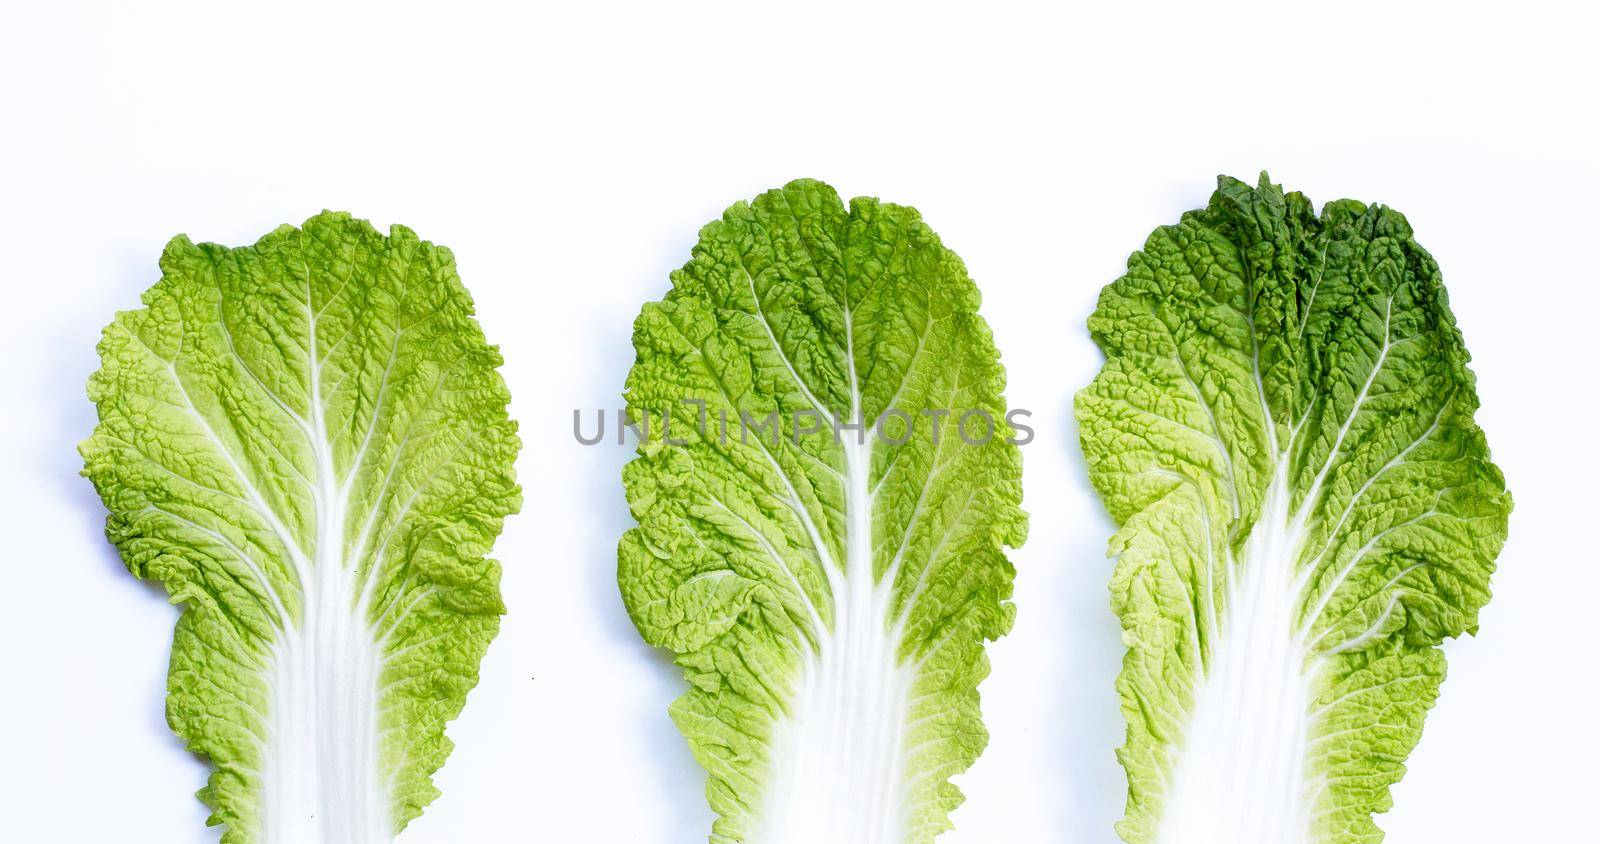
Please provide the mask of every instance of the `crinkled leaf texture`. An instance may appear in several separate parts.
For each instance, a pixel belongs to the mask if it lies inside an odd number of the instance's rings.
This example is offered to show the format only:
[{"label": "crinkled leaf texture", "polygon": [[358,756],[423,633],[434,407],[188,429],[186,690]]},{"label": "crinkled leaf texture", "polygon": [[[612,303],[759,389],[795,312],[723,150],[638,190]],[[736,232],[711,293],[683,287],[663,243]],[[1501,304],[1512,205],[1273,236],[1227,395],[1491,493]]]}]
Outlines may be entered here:
[{"label": "crinkled leaf texture", "polygon": [[[847,209],[830,187],[798,180],[729,210],[707,227],[664,301],[646,304],[634,327],[637,360],[627,381],[630,413],[655,425],[624,473],[627,499],[638,524],[619,543],[619,582],[628,611],[647,642],[673,651],[690,685],[670,711],[709,774],[708,797],[717,815],[710,840],[751,844],[893,844],[932,842],[963,797],[948,779],[971,765],[987,741],[976,688],[989,669],[982,645],[1010,629],[1013,570],[1002,549],[1024,540],[1019,449],[1006,441],[1003,370],[965,267],[911,209],[858,197]],[[954,433],[963,410],[981,410],[999,423],[996,437],[974,446]],[[981,416],[967,422],[971,441],[983,442]],[[868,428],[831,435],[833,423]],[[922,411],[952,409],[947,420]],[[776,410],[776,430],[760,426]]]},{"label": "crinkled leaf texture", "polygon": [[229,844],[366,844],[389,841],[438,794],[430,779],[452,749],[443,728],[460,710],[502,612],[498,565],[486,557],[505,517],[521,504],[512,465],[519,446],[495,347],[486,344],[449,252],[396,226],[387,237],[345,214],[323,213],[297,229],[285,225],[250,247],[232,249],[175,238],[161,256],[162,279],[143,296],[144,309],[118,314],[98,346],[103,364],[88,383],[100,423],[81,447],[87,475],[110,509],[106,532],[135,576],[160,580],[182,609],[172,645],[167,712],[173,730],[216,767],[201,795]]},{"label": "crinkled leaf texture", "polygon": [[1118,684],[1129,731],[1120,754],[1131,788],[1119,832],[1131,844],[1352,844],[1382,840],[1372,815],[1385,810],[1444,674],[1441,640],[1474,631],[1512,505],[1474,417],[1475,382],[1434,261],[1414,240],[1405,218],[1388,208],[1346,200],[1330,203],[1319,217],[1302,194],[1284,194],[1263,175],[1258,188],[1224,177],[1208,206],[1154,232],[1122,277],[1104,289],[1088,327],[1108,358],[1096,380],[1077,397],[1076,412],[1092,481],[1120,528],[1110,545],[1117,562],[1111,590],[1128,649]]}]

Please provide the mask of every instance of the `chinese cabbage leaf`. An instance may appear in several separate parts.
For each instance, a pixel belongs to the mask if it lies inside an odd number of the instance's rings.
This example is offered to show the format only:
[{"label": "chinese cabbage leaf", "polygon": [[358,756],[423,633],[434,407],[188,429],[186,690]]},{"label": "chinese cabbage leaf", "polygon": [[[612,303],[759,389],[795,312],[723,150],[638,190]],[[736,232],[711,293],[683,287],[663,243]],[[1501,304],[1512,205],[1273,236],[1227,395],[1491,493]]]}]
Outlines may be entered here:
[{"label": "chinese cabbage leaf", "polygon": [[1129,730],[1119,754],[1130,781],[1127,813],[1118,830],[1130,844],[1350,844],[1382,840],[1372,816],[1385,810],[1445,673],[1441,640],[1474,631],[1504,536],[1511,502],[1473,415],[1479,401],[1435,261],[1414,241],[1405,218],[1388,208],[1347,200],[1330,203],[1319,216],[1299,193],[1284,194],[1263,176],[1258,188],[1224,177],[1208,206],[1154,232],[1122,277],[1104,289],[1088,327],[1108,359],[1095,381],[1078,395],[1076,413],[1092,482],[1115,519],[1113,601],[1128,649],[1117,685]]},{"label": "chinese cabbage leaf", "polygon": [[[949,778],[969,767],[986,743],[976,687],[989,670],[983,645],[1010,629],[1013,570],[1002,549],[1023,541],[1019,450],[1007,442],[1001,366],[966,268],[910,208],[857,198],[846,208],[831,188],[801,180],[734,206],[707,227],[664,301],[647,304],[634,327],[637,360],[628,379],[628,408],[637,425],[652,417],[657,425],[625,471],[626,496],[638,525],[620,541],[619,582],[628,611],[646,641],[672,651],[690,686],[670,712],[709,774],[708,797],[717,815],[710,840],[719,844],[924,844],[949,827],[948,814],[963,798]],[[985,442],[973,415],[963,438],[955,426],[974,410],[995,421],[996,435]]]},{"label": "chinese cabbage leaf", "polygon": [[215,768],[201,794],[229,844],[372,844],[389,841],[437,795],[430,778],[451,750],[443,728],[459,712],[502,614],[498,565],[486,557],[505,517],[521,504],[512,465],[519,446],[495,347],[486,344],[449,252],[396,226],[387,237],[345,214],[323,213],[298,228],[283,226],[249,247],[232,249],[174,238],[161,258],[162,278],[143,297],[144,308],[118,314],[98,345],[103,364],[88,383],[100,423],[81,447],[87,475],[109,508],[106,534],[135,576],[160,581],[182,607],[171,650],[167,710],[170,726]]}]

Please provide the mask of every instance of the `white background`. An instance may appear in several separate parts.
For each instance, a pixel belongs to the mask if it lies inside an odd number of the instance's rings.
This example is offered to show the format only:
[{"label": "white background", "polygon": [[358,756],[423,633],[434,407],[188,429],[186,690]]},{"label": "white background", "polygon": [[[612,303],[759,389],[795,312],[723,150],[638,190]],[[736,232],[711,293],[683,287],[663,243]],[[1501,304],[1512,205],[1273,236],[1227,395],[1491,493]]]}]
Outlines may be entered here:
[{"label": "white background", "polygon": [[9,3],[0,22],[0,404],[6,600],[0,612],[0,839],[21,842],[203,842],[202,767],[164,727],[162,689],[175,608],[128,576],[100,535],[103,512],[73,453],[95,418],[83,391],[99,328],[157,278],[156,256],[175,232],[236,246],[329,206],[452,246],[490,338],[500,343],[527,445],[518,464],[528,501],[499,542],[509,614],[453,736],[460,746],[436,780],[444,793],[402,842],[696,842],[708,831],[702,777],[665,714],[681,680],[631,629],[613,585],[614,542],[629,523],[618,480],[623,449],[578,447],[570,432],[572,408],[614,407],[631,357],[630,324],[642,302],[661,296],[703,224],[732,202],[802,175],[919,208],[976,277],[1010,376],[1009,403],[1033,410],[1040,437],[1024,451],[1031,540],[1018,553],[1016,631],[991,648],[995,672],[982,688],[992,746],[960,783],[970,797],[941,844],[1112,842],[1125,786],[1113,753],[1122,729],[1112,684],[1121,654],[1103,551],[1110,524],[1086,486],[1068,403],[1101,362],[1082,325],[1098,293],[1152,228],[1205,201],[1219,172],[1252,180],[1260,169],[1320,202],[1346,195],[1402,209],[1441,265],[1479,377],[1480,419],[1518,505],[1480,637],[1449,644],[1450,677],[1383,825],[1397,844],[1575,840],[1592,834],[1597,735],[1597,378],[1600,332],[1596,19],[1536,5],[1282,4],[1225,11],[1102,3],[1078,12],[1054,4],[584,3],[509,11],[462,4],[205,3]]}]

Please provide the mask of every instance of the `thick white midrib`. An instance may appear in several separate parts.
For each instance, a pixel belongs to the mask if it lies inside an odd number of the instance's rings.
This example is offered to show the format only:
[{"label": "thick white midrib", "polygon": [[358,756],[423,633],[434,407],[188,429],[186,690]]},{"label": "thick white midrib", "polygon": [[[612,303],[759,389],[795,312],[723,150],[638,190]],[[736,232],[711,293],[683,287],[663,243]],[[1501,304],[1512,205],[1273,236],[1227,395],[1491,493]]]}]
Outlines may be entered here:
[{"label": "thick white midrib", "polygon": [[1320,666],[1294,629],[1298,602],[1293,567],[1307,534],[1297,514],[1291,514],[1287,467],[1281,463],[1263,499],[1260,520],[1244,546],[1239,575],[1228,587],[1219,636],[1212,642],[1211,658],[1200,684],[1168,783],[1158,838],[1161,844],[1301,844],[1309,839],[1311,812],[1306,776],[1312,686]]},{"label": "thick white midrib", "polygon": [[868,490],[872,446],[848,435],[844,440],[847,511],[846,568],[834,601],[833,627],[820,635],[815,655],[803,663],[790,709],[775,726],[771,768],[753,844],[902,844],[905,838],[904,743],[912,671],[899,662],[899,642],[888,620],[893,583],[874,577],[871,500]]},{"label": "thick white midrib", "polygon": [[[843,578],[828,572],[834,598],[833,629],[819,632],[815,656],[803,661],[791,708],[774,726],[771,768],[761,814],[751,844],[903,844],[905,837],[905,736],[912,672],[900,663],[898,626],[888,623],[895,576],[890,571],[881,584],[875,576],[873,532],[874,491],[869,483],[875,432],[864,430],[842,435],[847,530]],[[853,354],[853,327],[847,292],[843,307],[851,421],[865,428],[860,387]],[[809,401],[829,420],[837,437],[840,428],[792,366],[766,320],[752,276],[746,271],[757,313],[773,347]],[[826,548],[812,530],[820,559],[828,560]]]},{"label": "thick white midrib", "polygon": [[[1327,468],[1317,474],[1313,486],[1293,510],[1288,454],[1281,454],[1260,506],[1259,516],[1226,587],[1223,616],[1217,626],[1204,676],[1200,679],[1174,768],[1169,775],[1164,812],[1157,832],[1160,844],[1302,844],[1309,841],[1317,787],[1307,766],[1312,734],[1321,715],[1310,706],[1327,651],[1307,638],[1312,623],[1301,622],[1308,576],[1297,568],[1310,533],[1308,526]],[[1327,461],[1336,461],[1342,430]]]},{"label": "thick white midrib", "polygon": [[[1224,614],[1183,738],[1178,759],[1169,777],[1165,805],[1158,833],[1161,844],[1299,844],[1310,840],[1310,822],[1317,790],[1307,766],[1311,734],[1323,712],[1311,710],[1313,690],[1329,653],[1361,645],[1380,628],[1393,608],[1393,598],[1374,626],[1330,651],[1308,635],[1329,599],[1378,538],[1365,545],[1324,590],[1308,618],[1301,619],[1307,590],[1325,548],[1300,570],[1310,522],[1327,479],[1392,347],[1389,336],[1393,299],[1386,303],[1383,344],[1300,505],[1294,508],[1288,467],[1294,435],[1280,452],[1254,528],[1246,541],[1238,577],[1228,584]],[[1432,432],[1432,427],[1378,471],[1385,472]],[[1355,494],[1358,499],[1373,482],[1371,478]],[[1348,508],[1333,529],[1342,527]]]},{"label": "thick white midrib", "polygon": [[[381,844],[392,840],[388,794],[377,777],[377,728],[379,652],[372,629],[358,610],[356,573],[345,556],[343,535],[351,486],[338,482],[324,415],[314,317],[309,324],[311,419],[301,418],[265,387],[240,357],[246,372],[306,435],[317,465],[317,481],[311,488],[316,505],[317,533],[313,553],[309,557],[190,396],[174,361],[162,356],[134,331],[128,335],[164,365],[186,411],[240,484],[248,505],[268,524],[292,564],[301,593],[302,618],[296,623],[254,559],[218,533],[163,510],[227,546],[261,583],[280,619],[279,639],[272,644],[269,683],[270,704],[261,748],[259,838],[267,844]],[[239,356],[225,327],[230,353]]]},{"label": "thick white midrib", "polygon": [[[1289,442],[1280,445],[1261,374],[1253,314],[1248,315],[1253,345],[1252,367],[1271,446],[1279,456],[1256,525],[1246,543],[1240,576],[1227,584],[1224,622],[1212,628],[1216,637],[1168,785],[1158,836],[1164,844],[1295,844],[1309,839],[1309,822],[1316,791],[1308,786],[1306,763],[1311,731],[1326,711],[1310,709],[1311,691],[1329,654],[1361,646],[1379,633],[1399,598],[1393,595],[1373,626],[1330,649],[1311,630],[1341,584],[1388,529],[1366,543],[1320,592],[1309,614],[1305,614],[1306,593],[1333,538],[1358,501],[1374,483],[1436,429],[1442,416],[1358,488],[1312,560],[1302,561],[1311,521],[1325,481],[1342,452],[1343,444],[1397,341],[1392,340],[1393,294],[1384,302],[1383,343],[1307,492],[1293,512],[1287,465],[1304,418],[1290,429]],[[1281,771],[1276,785],[1269,777]],[[1390,586],[1412,568],[1391,579]]]},{"label": "thick white midrib", "polygon": [[338,477],[326,421],[314,317],[309,324],[310,444],[316,464],[316,539],[310,577],[303,577],[302,616],[297,624],[289,624],[274,647],[271,718],[262,776],[262,839],[269,844],[381,844],[392,840],[388,793],[378,770],[378,679],[382,658],[371,626],[360,612],[360,587],[355,567],[346,557],[345,531],[351,486]]}]

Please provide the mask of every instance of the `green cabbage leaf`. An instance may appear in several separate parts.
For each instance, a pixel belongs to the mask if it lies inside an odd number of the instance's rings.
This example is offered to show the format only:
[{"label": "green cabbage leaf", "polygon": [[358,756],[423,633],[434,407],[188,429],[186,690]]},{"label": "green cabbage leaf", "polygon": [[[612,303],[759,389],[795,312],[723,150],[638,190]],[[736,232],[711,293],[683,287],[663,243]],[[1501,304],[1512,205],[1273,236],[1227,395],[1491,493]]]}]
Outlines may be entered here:
[{"label": "green cabbage leaf", "polygon": [[707,227],[665,299],[645,306],[635,325],[636,362],[626,383],[630,419],[653,426],[624,473],[627,500],[638,523],[619,543],[619,584],[628,611],[647,642],[672,651],[689,685],[670,713],[709,775],[707,793],[717,817],[709,840],[723,844],[922,844],[944,830],[963,795],[948,779],[970,766],[987,742],[976,687],[989,670],[983,644],[1010,629],[1013,570],[1002,549],[1024,540],[1019,451],[1005,418],[1003,370],[965,267],[911,209],[858,197],[846,207],[830,187],[799,180],[732,207]]},{"label": "green cabbage leaf", "polygon": [[1263,175],[1258,188],[1223,177],[1208,206],[1154,232],[1123,275],[1104,290],[1088,327],[1108,358],[1098,376],[1076,399],[1076,414],[1092,483],[1115,520],[1113,600],[1128,648],[1117,684],[1129,729],[1119,755],[1130,782],[1127,813],[1118,830],[1130,844],[1350,844],[1382,840],[1372,815],[1385,811],[1445,674],[1441,640],[1475,630],[1512,505],[1474,416],[1478,401],[1467,355],[1434,260],[1415,242],[1406,219],[1389,208],[1347,200],[1329,203],[1319,216],[1304,195],[1283,192]]},{"label": "green cabbage leaf", "polygon": [[143,297],[144,308],[118,314],[99,342],[102,365],[88,383],[100,422],[81,447],[85,470],[110,512],[105,532],[135,576],[161,582],[181,610],[172,645],[166,709],[172,730],[215,767],[201,795],[228,844],[371,844],[389,841],[438,794],[430,779],[453,747],[443,731],[460,710],[502,613],[498,565],[486,557],[505,517],[521,505],[512,465],[519,446],[495,347],[486,344],[449,252],[396,226],[387,237],[345,214],[323,213],[298,228],[283,226],[252,246],[233,249],[174,238],[161,257],[162,278]]}]

